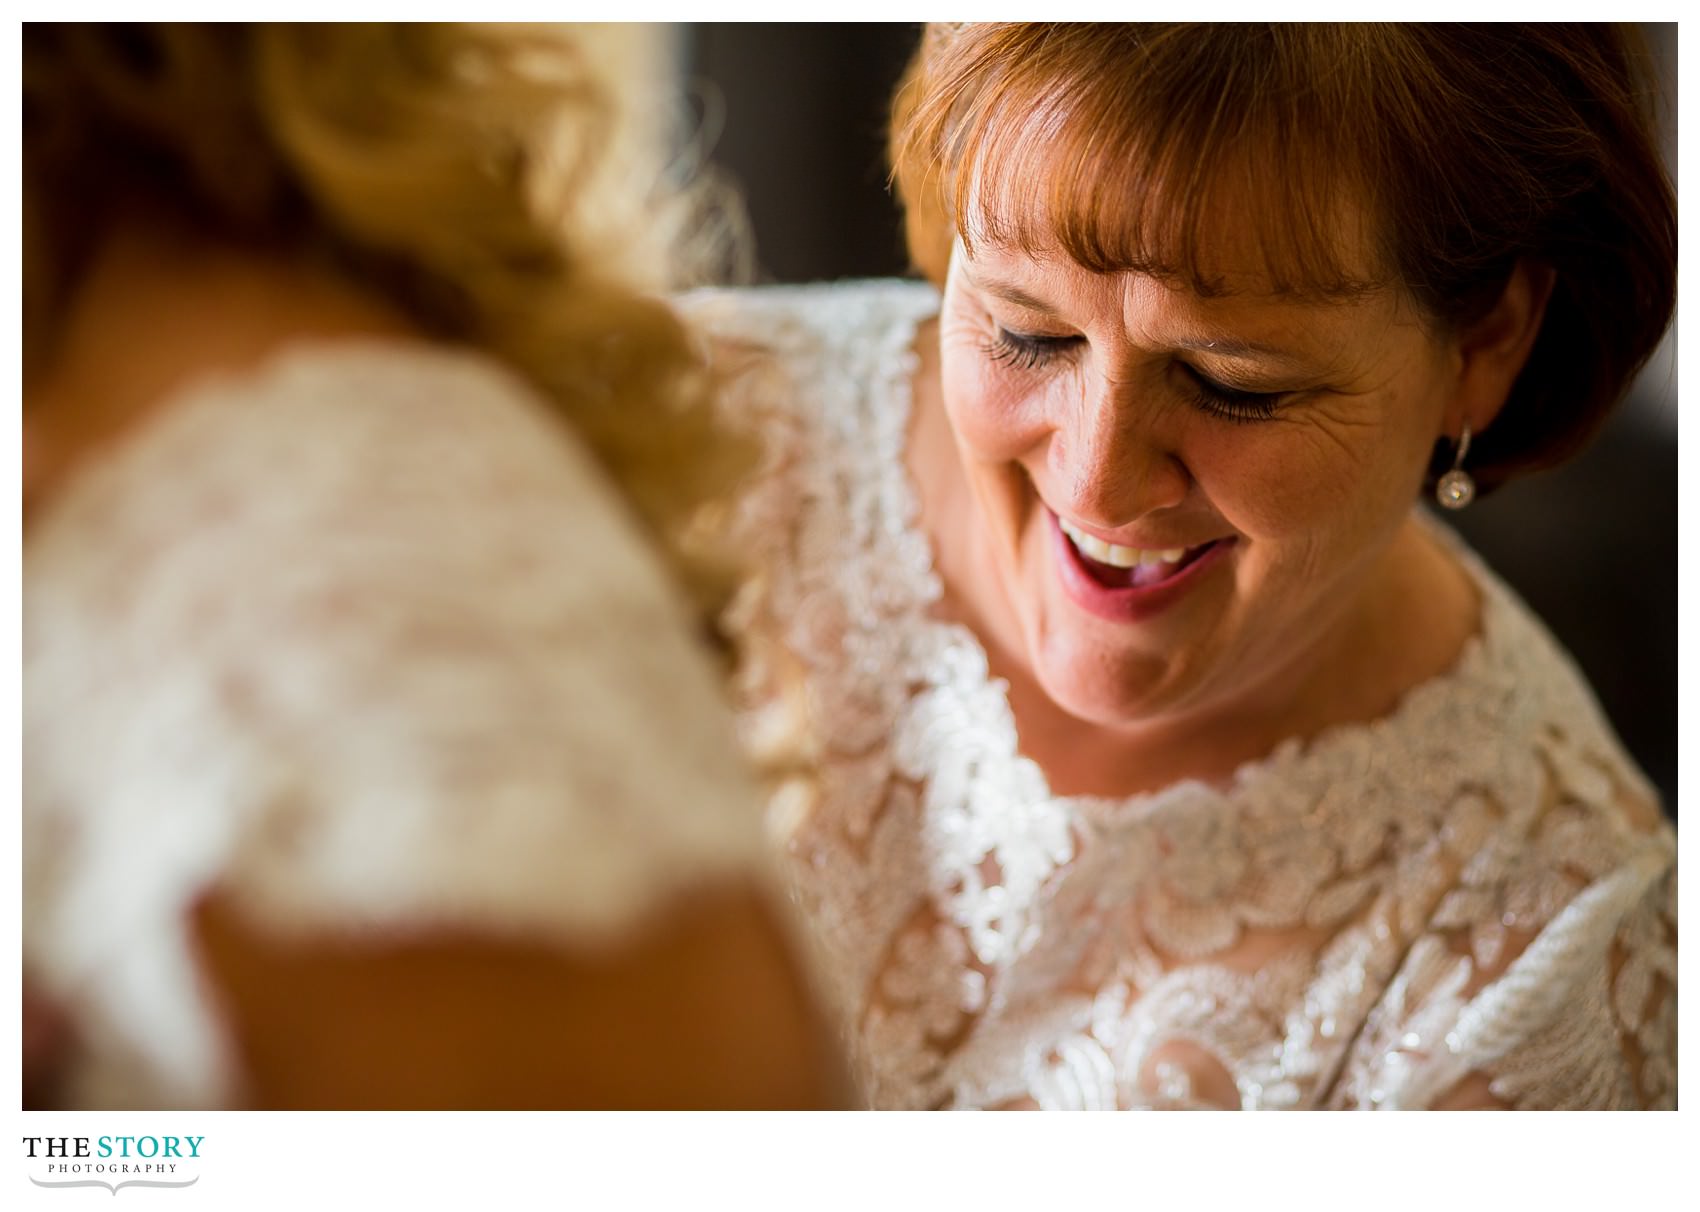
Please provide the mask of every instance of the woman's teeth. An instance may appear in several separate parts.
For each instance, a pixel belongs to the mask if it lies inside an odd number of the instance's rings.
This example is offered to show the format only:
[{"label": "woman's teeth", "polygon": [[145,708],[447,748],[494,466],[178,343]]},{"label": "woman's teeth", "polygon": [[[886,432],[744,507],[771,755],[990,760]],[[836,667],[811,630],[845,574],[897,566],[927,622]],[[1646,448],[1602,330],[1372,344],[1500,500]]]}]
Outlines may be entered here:
[{"label": "woman's teeth", "polygon": [[1059,517],[1058,521],[1063,531],[1081,554],[1094,561],[1117,568],[1128,569],[1141,566],[1151,567],[1177,564],[1185,556],[1187,548],[1144,550],[1111,544],[1083,532]]}]

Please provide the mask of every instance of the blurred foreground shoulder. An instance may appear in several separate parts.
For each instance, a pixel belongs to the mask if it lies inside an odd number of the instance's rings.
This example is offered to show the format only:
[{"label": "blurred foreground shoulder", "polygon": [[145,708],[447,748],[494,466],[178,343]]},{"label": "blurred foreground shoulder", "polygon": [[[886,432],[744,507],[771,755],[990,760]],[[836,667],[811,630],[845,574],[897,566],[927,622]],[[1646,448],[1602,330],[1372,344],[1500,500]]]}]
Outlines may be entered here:
[{"label": "blurred foreground shoulder", "polygon": [[[230,1077],[207,1032],[183,1027],[149,1042],[149,1026],[214,1017],[184,981],[158,978],[193,962],[185,924],[191,905],[214,885],[256,923],[303,938],[324,932],[488,931],[572,946],[599,945],[689,887],[758,882],[763,861],[756,792],[737,755],[715,671],[659,558],[587,453],[518,378],[485,359],[415,343],[359,340],[294,346],[249,374],[206,379],[44,509],[25,552],[26,952],[42,962],[44,990],[63,999],[79,988],[94,1050],[166,1083],[86,1096],[100,1101],[221,1102]],[[109,743],[92,751],[82,741],[90,720],[104,720]],[[147,879],[133,877],[136,855],[146,854]]]}]

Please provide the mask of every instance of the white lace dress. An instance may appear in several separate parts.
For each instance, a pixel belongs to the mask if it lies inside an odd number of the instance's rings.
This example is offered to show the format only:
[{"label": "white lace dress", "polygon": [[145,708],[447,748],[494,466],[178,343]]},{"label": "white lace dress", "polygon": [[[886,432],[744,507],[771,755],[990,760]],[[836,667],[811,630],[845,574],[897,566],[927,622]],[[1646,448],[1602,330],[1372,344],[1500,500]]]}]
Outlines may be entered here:
[{"label": "white lace dress", "polygon": [[872,283],[695,295],[688,306],[725,352],[763,350],[734,381],[727,415],[768,438],[771,458],[730,522],[759,567],[731,619],[744,648],[739,687],[745,741],[759,752],[800,751],[806,775],[781,786],[769,811],[870,1103],[878,1107],[1422,1107],[1445,1097],[1523,1108],[1675,1105],[1675,843],[1649,786],[1623,752],[1572,663],[1511,592],[1468,553],[1460,553],[1483,593],[1481,629],[1452,672],[1414,689],[1389,718],[1284,744],[1220,789],[1189,781],[1130,799],[1060,798],[1019,748],[1007,695],[972,632],[928,615],[941,592],[903,462],[915,326],[937,310],[934,291],[912,283]]},{"label": "white lace dress", "polygon": [[741,764],[722,688],[656,558],[587,454],[527,386],[483,358],[411,343],[358,341],[294,346],[253,372],[186,391],[52,499],[26,533],[23,580],[24,949],[35,990],[68,1011],[83,1050],[66,1099],[71,1106],[228,1105],[237,1078],[218,1016],[198,973],[185,914],[215,885],[274,929],[417,931],[442,926],[574,943],[603,941],[694,881],[758,878],[764,852],[758,793]]}]

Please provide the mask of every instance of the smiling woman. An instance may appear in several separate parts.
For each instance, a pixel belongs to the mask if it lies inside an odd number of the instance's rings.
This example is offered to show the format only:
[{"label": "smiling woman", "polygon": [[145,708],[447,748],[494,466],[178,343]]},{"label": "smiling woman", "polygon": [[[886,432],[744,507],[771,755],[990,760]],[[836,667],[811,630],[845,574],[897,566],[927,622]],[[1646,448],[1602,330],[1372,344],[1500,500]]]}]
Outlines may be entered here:
[{"label": "smiling woman", "polygon": [[1674,298],[1674,202],[1648,134],[1632,46],[1604,26],[929,26],[894,105],[893,154],[912,252],[931,286],[889,283],[701,296],[692,305],[744,375],[726,411],[767,438],[771,455],[730,526],[761,567],[736,608],[747,738],[768,757],[787,746],[800,768],[773,811],[871,1102],[887,1106],[1669,1106],[1674,1095],[1674,838],[1568,659],[1508,588],[1412,505],[1441,472],[1482,491],[1574,450],[1616,400],[1667,324]]}]

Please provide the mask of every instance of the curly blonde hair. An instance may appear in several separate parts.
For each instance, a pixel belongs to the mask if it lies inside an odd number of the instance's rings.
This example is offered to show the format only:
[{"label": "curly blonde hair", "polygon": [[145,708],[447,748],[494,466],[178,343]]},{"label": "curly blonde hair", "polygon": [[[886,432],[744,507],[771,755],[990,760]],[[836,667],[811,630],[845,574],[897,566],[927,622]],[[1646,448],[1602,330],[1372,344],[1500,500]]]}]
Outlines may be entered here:
[{"label": "curly blonde hair", "polygon": [[713,180],[699,173],[688,187],[668,163],[656,116],[641,109],[644,38],[629,27],[406,24],[154,25],[26,26],[24,31],[25,285],[26,356],[51,346],[60,310],[113,207],[141,194],[226,237],[329,260],[396,302],[429,334],[478,346],[519,370],[552,400],[618,483],[706,611],[722,600],[727,573],[680,542],[694,508],[721,491],[750,459],[742,442],[718,428],[711,413],[712,384],[700,349],[658,292],[707,275],[739,242],[740,212]]}]

